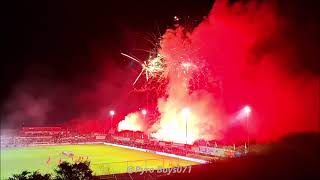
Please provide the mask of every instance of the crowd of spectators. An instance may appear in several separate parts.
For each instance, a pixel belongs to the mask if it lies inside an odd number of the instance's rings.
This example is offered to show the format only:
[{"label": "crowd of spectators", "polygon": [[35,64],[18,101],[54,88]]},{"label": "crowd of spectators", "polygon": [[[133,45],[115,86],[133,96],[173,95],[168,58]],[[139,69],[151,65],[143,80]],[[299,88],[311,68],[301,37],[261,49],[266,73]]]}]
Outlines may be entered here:
[{"label": "crowd of spectators", "polygon": [[210,148],[214,147],[222,149],[230,154],[224,153],[221,157],[228,155],[228,157],[233,157],[236,151],[233,146],[225,147],[217,147],[217,144],[207,143],[203,146],[197,144],[191,145],[182,144],[170,142],[160,141],[149,137],[140,132],[132,132],[113,134],[93,133],[81,134],[74,131],[71,131],[60,128],[50,128],[46,127],[44,128],[28,128],[22,129],[19,133],[14,136],[1,136],[1,147],[4,148],[31,146],[43,145],[64,144],[92,143],[102,143],[106,142],[140,148],[149,150],[150,151],[157,151],[184,156],[203,155],[211,158],[218,156],[211,153],[206,152],[206,149],[199,151],[199,147],[206,148]]}]

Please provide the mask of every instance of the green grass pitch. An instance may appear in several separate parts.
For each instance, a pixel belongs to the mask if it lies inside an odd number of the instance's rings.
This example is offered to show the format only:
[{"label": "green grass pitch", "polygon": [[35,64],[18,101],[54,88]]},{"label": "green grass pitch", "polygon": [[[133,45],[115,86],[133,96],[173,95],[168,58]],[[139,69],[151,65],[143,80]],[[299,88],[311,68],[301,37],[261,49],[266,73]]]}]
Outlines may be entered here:
[{"label": "green grass pitch", "polygon": [[[111,146],[100,144],[96,144],[94,145],[66,145],[48,146],[28,147],[9,149],[1,149],[1,179],[6,178],[15,173],[19,173],[23,170],[35,171],[37,170],[43,173],[52,173],[54,168],[56,168],[60,160],[72,162],[77,160],[82,156],[84,160],[88,159],[91,163],[91,167],[95,175],[100,175],[116,173],[123,173],[128,172],[128,166],[134,169],[138,167],[145,168],[155,168],[164,167],[183,166],[194,165],[198,163],[164,156],[151,153]],[[72,159],[61,154],[63,151],[73,152],[75,157]]]}]

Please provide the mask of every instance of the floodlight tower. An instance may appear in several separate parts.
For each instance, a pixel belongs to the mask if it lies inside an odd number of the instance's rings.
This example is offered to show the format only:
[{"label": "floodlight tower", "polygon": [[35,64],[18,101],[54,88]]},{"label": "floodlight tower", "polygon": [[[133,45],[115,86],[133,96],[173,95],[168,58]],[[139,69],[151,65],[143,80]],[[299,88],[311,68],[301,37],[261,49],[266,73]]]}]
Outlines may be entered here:
[{"label": "floodlight tower", "polygon": [[146,118],[147,110],[146,109],[142,109],[141,112],[144,117],[144,121]]},{"label": "floodlight tower", "polygon": [[110,125],[110,129],[112,129],[113,125],[113,120],[115,113],[115,111],[114,110],[110,110],[109,113],[109,114],[111,117]]},{"label": "floodlight tower", "polygon": [[248,152],[249,150],[249,145],[250,141],[249,132],[249,120],[251,112],[251,107],[247,105],[247,106],[244,107],[243,110],[245,112],[246,118],[246,124],[247,134],[247,138]]}]

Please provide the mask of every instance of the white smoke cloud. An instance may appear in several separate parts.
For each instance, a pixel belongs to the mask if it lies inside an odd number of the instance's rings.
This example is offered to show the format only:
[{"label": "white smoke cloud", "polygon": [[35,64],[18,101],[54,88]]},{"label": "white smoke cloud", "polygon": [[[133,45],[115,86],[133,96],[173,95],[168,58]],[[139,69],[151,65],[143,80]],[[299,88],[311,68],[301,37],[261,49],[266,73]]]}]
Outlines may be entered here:
[{"label": "white smoke cloud", "polygon": [[118,125],[118,131],[128,130],[135,131],[140,131],[145,132],[147,127],[146,123],[143,117],[140,113],[141,112],[134,112],[136,113],[131,113],[126,116],[124,120],[120,121]]}]

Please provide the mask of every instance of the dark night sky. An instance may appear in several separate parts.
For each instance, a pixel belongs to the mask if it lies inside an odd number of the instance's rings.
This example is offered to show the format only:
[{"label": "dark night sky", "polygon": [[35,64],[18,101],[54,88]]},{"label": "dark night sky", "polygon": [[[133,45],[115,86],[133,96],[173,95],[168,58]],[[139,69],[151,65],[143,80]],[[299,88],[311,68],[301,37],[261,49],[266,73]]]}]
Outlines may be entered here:
[{"label": "dark night sky", "polygon": [[[141,38],[148,33],[155,31],[159,25],[161,32],[168,26],[172,25],[172,16],[177,15],[203,16],[208,13],[212,5],[213,1],[198,1],[197,3],[174,1],[161,1],[161,3],[150,1],[97,1],[93,2],[83,1],[27,1],[9,4],[5,12],[5,21],[3,26],[5,33],[5,57],[1,65],[2,81],[5,81],[6,87],[1,94],[5,96],[10,92],[9,88],[11,84],[22,78],[25,70],[31,66],[43,66],[49,70],[48,75],[52,78],[65,81],[71,81],[84,74],[89,75],[97,70],[98,65],[104,60],[101,56],[118,57],[121,50],[125,50],[132,47],[132,43],[136,43],[138,37],[128,37],[140,33]],[[91,56],[100,56],[99,58],[95,59]]]},{"label": "dark night sky", "polygon": [[[109,65],[131,69],[131,65],[120,56],[121,51],[129,52],[134,48],[150,49],[152,46],[144,39],[151,33],[157,34],[163,33],[166,28],[173,26],[173,16],[177,15],[183,17],[191,16],[193,20],[199,19],[208,14],[213,4],[212,0],[203,0],[196,3],[189,1],[83,1],[32,1],[10,2],[3,11],[5,16],[2,28],[4,36],[5,47],[1,62],[1,83],[0,102],[3,110],[16,91],[27,89],[32,92],[33,96],[46,96],[49,91],[58,91],[62,96],[59,105],[67,108],[70,112],[76,114],[78,110],[73,109],[70,96],[74,96],[86,89],[90,89],[99,78],[99,74],[107,73]],[[60,87],[64,90],[53,90],[52,87]],[[57,118],[66,117],[57,115]]]},{"label": "dark night sky", "polygon": [[[99,75],[108,73],[110,63],[115,67],[123,67],[123,69],[131,69],[132,64],[122,58],[119,53],[123,51],[127,52],[137,47],[147,49],[151,47],[144,39],[148,33],[163,33],[166,28],[173,26],[173,16],[185,17],[190,16],[192,20],[200,20],[208,14],[213,4],[213,0],[176,1],[171,0],[159,1],[88,1],[79,1],[24,1],[18,2],[10,1],[9,5],[3,6],[4,20],[1,25],[4,37],[4,52],[1,59],[0,75],[1,79],[0,102],[2,109],[15,91],[21,87],[25,90],[25,84],[31,83],[27,87],[33,94],[46,96],[48,91],[62,91],[61,101],[57,102],[59,107],[65,109],[64,114],[54,113],[56,118],[67,119],[73,114],[77,114],[79,109],[73,109],[70,97],[91,88],[99,79]],[[308,0],[308,3],[288,0],[280,3],[279,7],[284,9],[283,16],[291,16],[296,20],[292,22],[303,31],[300,23],[308,20],[313,21],[319,18],[318,5]],[[307,60],[300,63],[305,66],[313,73],[319,71],[318,56],[313,56]],[[316,37],[313,44],[320,35],[316,33]],[[319,25],[315,23],[316,31]],[[67,110],[71,115],[66,115]],[[62,84],[61,89],[57,88]]]}]

